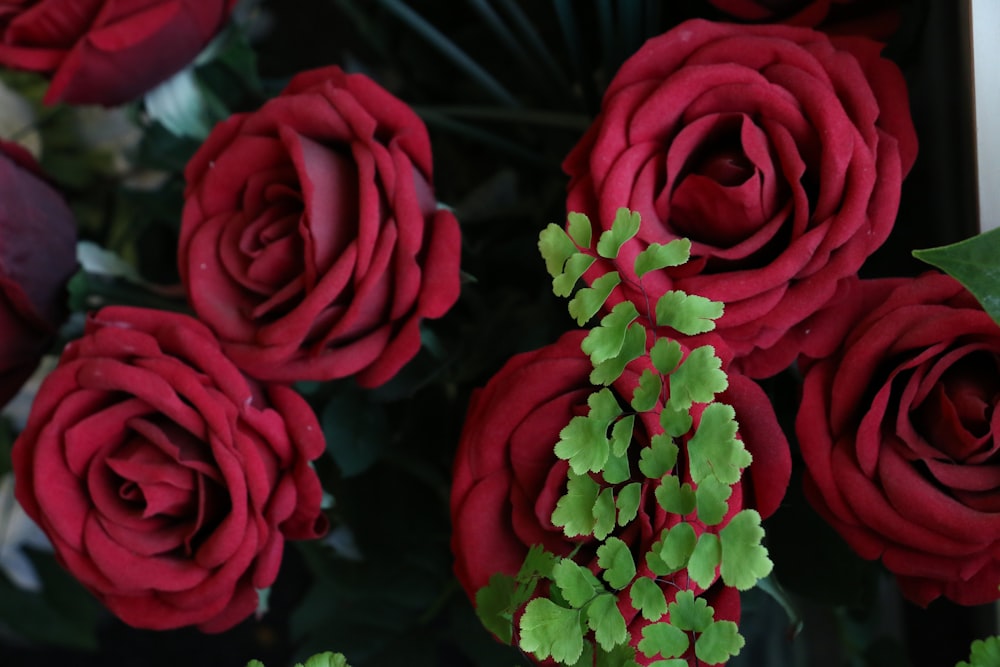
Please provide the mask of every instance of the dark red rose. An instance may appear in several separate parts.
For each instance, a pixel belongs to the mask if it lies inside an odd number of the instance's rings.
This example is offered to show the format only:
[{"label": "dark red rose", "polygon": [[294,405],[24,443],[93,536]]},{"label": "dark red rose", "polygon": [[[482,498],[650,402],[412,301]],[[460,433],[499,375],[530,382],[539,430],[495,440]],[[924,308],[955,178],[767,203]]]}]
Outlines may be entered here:
[{"label": "dark red rose", "polygon": [[34,158],[17,144],[0,141],[0,232],[4,241],[0,246],[0,405],[6,403],[17,391],[34,370],[67,314],[66,283],[76,270],[76,223],[72,213],[60,194],[47,182]]},{"label": "dark red rose", "polygon": [[[563,335],[555,344],[511,358],[485,387],[473,394],[455,460],[451,505],[453,529],[452,544],[457,578],[471,599],[494,573],[516,574],[530,546],[539,544],[557,555],[566,556],[583,541],[578,561],[595,566],[593,538],[569,538],[550,520],[558,499],[565,492],[568,464],[553,453],[561,431],[575,415],[587,413],[587,398],[595,389],[588,379],[593,365],[579,347],[585,332],[577,331]],[[718,398],[734,407],[742,440],[755,459],[743,480],[734,487],[729,514],[719,526],[708,527],[693,521],[696,532],[717,532],[739,509],[752,507],[767,517],[777,508],[788,485],[791,455],[768,398],[756,383],[738,374],[729,374],[729,389]],[[653,495],[660,480],[645,480],[638,518],[616,533],[637,555],[647,552],[663,530],[678,523],[679,517],[661,510]],[[738,594],[717,584],[705,593],[722,617],[734,619],[739,615]],[[631,397],[643,367],[634,361],[612,388],[620,396]],[[636,440],[641,442],[662,431],[655,413],[644,413],[636,423]],[[619,606],[637,643],[645,623],[624,595]],[[678,588],[665,581],[663,590],[671,601]],[[651,576],[644,559],[637,563],[640,576]]]},{"label": "dark red rose", "polygon": [[269,587],[277,576],[285,540],[319,537],[327,523],[320,511],[322,488],[309,462],[322,454],[326,445],[315,416],[300,395],[282,385],[261,387],[247,380],[224,354],[209,330],[186,315],[137,308],[107,307],[89,319],[84,336],[68,344],[56,369],[43,380],[27,422],[12,451],[16,498],[52,541],[58,560],[123,621],[137,627],[163,629],[195,625],[208,632],[224,631],[249,616],[258,606],[257,590]]},{"label": "dark red rose", "polygon": [[864,35],[875,39],[886,40],[897,30],[901,20],[899,0],[707,0],[707,2],[722,12],[728,18],[739,21],[758,23],[777,23],[820,28],[827,33]]},{"label": "dark red rose", "polygon": [[896,65],[880,57],[878,43],[859,38],[831,38],[809,29],[784,26],[747,26],[691,21],[649,41],[623,65],[606,91],[600,115],[563,164],[571,178],[566,209],[588,214],[598,233],[610,227],[618,207],[629,207],[643,216],[637,243],[628,244],[615,263],[602,260],[586,277],[614,269],[623,276],[625,298],[646,303],[633,269],[634,256],[647,245],[686,236],[694,243],[689,264],[645,275],[642,288],[652,299],[673,288],[725,302],[726,310],[716,329],[734,351],[737,369],[753,377],[767,377],[787,367],[801,351],[829,353],[838,341],[810,322],[889,234],[898,208],[901,181],[916,157],[916,139],[909,113],[905,83]]},{"label": "dark red rose", "polygon": [[356,374],[358,383],[369,388],[386,382],[420,350],[420,320],[442,316],[457,300],[459,291],[460,231],[454,215],[436,203],[432,188],[431,148],[425,126],[410,108],[364,75],[349,75],[332,66],[297,75],[287,88],[255,113],[237,115],[218,125],[186,168],[188,182],[179,249],[180,273],[194,310],[220,336],[225,350],[246,372],[262,379],[285,381],[334,379]]},{"label": "dark red rose", "polygon": [[873,305],[852,328],[840,352],[807,366],[796,429],[807,471],[806,492],[815,507],[863,558],[878,559],[897,576],[903,595],[922,606],[941,595],[961,604],[974,605],[1000,599],[1000,409],[1000,329],[961,285],[943,274],[927,274],[915,279],[863,282],[854,301]]},{"label": "dark red rose", "polygon": [[51,82],[45,97],[45,103],[64,102],[82,104],[118,105],[135,99],[190,63],[220,29],[237,0],[17,0],[0,4],[0,64],[17,69],[41,72],[51,76]]}]

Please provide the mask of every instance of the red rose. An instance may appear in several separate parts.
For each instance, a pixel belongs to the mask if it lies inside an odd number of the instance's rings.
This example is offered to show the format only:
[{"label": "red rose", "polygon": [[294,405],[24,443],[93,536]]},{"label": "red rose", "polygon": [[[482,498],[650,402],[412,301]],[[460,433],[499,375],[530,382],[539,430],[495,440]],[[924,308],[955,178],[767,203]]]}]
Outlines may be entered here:
[{"label": "red rose", "polygon": [[775,23],[822,28],[825,32],[840,34],[861,34],[877,39],[885,40],[892,36],[900,24],[899,0],[706,0],[712,5],[732,19],[742,21],[758,23]]},{"label": "red rose", "polygon": [[0,405],[6,403],[18,390],[35,368],[67,314],[66,283],[76,270],[76,223],[73,215],[60,194],[44,180],[41,170],[32,156],[17,144],[0,141],[0,232],[4,241],[0,246]]},{"label": "red rose", "polygon": [[600,115],[563,164],[571,178],[566,209],[587,213],[598,232],[609,228],[619,207],[628,207],[642,214],[639,243],[629,244],[611,268],[603,259],[588,276],[614,269],[623,276],[625,298],[646,303],[632,267],[635,255],[647,245],[686,236],[693,242],[691,263],[645,275],[642,288],[654,298],[673,288],[725,302],[726,310],[716,329],[735,352],[737,368],[752,377],[766,377],[786,368],[801,350],[826,354],[838,343],[810,321],[886,238],[895,220],[902,178],[915,158],[916,140],[909,114],[904,80],[895,65],[879,56],[879,44],[859,38],[830,38],[813,30],[783,26],[746,26],[690,21],[648,42],[622,66],[606,91]]},{"label": "red rose", "polygon": [[16,499],[49,536],[59,561],[121,619],[134,626],[161,630],[195,624],[208,633],[225,630],[246,618],[258,605],[256,589],[269,588],[277,575],[285,539],[315,538],[325,531],[326,521],[320,511],[322,488],[309,462],[325,451],[322,433],[312,410],[298,394],[284,386],[259,387],[249,382],[224,355],[210,331],[189,316],[139,308],[107,307],[89,319],[84,336],[66,346],[58,367],[45,379],[35,399],[26,428],[14,443],[13,454]]},{"label": "red rose", "polygon": [[226,351],[246,372],[262,379],[283,381],[335,379],[355,374],[360,385],[372,388],[387,381],[420,350],[420,320],[442,316],[457,300],[459,291],[460,231],[454,215],[437,205],[432,189],[431,149],[425,126],[409,107],[363,75],[349,75],[332,66],[298,75],[289,86],[255,113],[237,115],[218,125],[186,168],[188,184],[179,247],[180,273],[195,312],[219,335]]},{"label": "red rose", "polygon": [[904,596],[923,606],[941,595],[968,606],[1000,599],[1000,410],[1000,329],[962,286],[948,276],[927,273],[916,279],[867,282],[854,300],[873,305],[852,329],[840,351],[811,365],[806,371],[796,430],[807,469],[806,493],[816,508],[863,558],[879,558],[897,577]]},{"label": "red rose", "polygon": [[[538,543],[557,555],[566,556],[583,540],[585,544],[594,538],[569,538],[550,520],[558,499],[565,492],[568,464],[553,453],[561,431],[575,415],[587,413],[587,398],[595,389],[588,379],[593,365],[579,347],[585,332],[577,331],[563,335],[555,344],[511,358],[484,388],[473,394],[456,455],[451,502],[456,577],[472,600],[494,573],[516,574],[530,546]],[[740,508],[754,507],[765,517],[775,511],[786,490],[790,473],[790,452],[767,397],[755,382],[737,374],[729,374],[729,389],[718,398],[734,407],[743,441],[755,460],[743,480],[734,487],[728,516],[721,525],[709,527],[693,521],[696,532],[717,532]],[[637,555],[647,552],[663,530],[678,523],[679,517],[661,510],[653,496],[659,480],[645,480],[638,518],[616,533]],[[735,618],[739,612],[739,597],[723,586],[711,586],[708,595],[710,604],[719,604],[720,617]],[[612,388],[620,396],[631,397],[643,367],[634,361]],[[640,442],[661,431],[656,413],[643,413],[636,423],[636,438]],[[620,605],[636,644],[644,624],[624,595]],[[638,559],[639,576],[651,576],[644,559]],[[678,589],[670,582],[663,583],[669,601]],[[581,550],[582,558],[594,558],[593,548]]]},{"label": "red rose", "polygon": [[237,0],[19,0],[0,5],[0,65],[52,75],[45,103],[63,102],[86,104],[118,105],[135,99],[187,65],[222,27]]}]

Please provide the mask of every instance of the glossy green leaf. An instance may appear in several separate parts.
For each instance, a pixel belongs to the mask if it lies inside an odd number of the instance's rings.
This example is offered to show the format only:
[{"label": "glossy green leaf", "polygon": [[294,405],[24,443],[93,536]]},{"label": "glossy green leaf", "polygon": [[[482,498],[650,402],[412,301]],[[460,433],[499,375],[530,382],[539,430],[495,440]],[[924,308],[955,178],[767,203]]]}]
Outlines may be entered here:
[{"label": "glossy green leaf", "polygon": [[973,294],[993,320],[1000,324],[1000,227],[953,244],[940,247],[913,251],[914,257],[938,268],[955,278]]},{"label": "glossy green leaf", "polygon": [[620,484],[627,481],[631,478],[631,467],[627,453],[617,456],[612,452],[608,458],[601,473],[604,483],[611,485]]},{"label": "glossy green leaf", "polygon": [[555,446],[554,453],[559,458],[568,461],[574,473],[579,474],[601,471],[607,460],[610,452],[610,444],[606,435],[606,426],[600,419],[593,419],[588,416],[576,416],[571,419],[569,423],[560,433],[560,439]]},{"label": "glossy green leaf", "polygon": [[675,401],[671,399],[667,401],[660,414],[660,423],[666,435],[676,437],[680,437],[689,432],[693,424],[693,419],[690,413],[691,402],[689,397],[685,400],[681,400]]},{"label": "glossy green leaf", "polygon": [[697,539],[694,529],[690,523],[681,522],[666,530],[662,538],[662,546],[659,553],[660,558],[670,567],[676,570],[685,567],[688,563],[697,543]]},{"label": "glossy green leaf", "polygon": [[611,452],[616,456],[623,456],[627,453],[632,440],[634,428],[635,415],[628,415],[614,423],[610,439],[611,443]]}]

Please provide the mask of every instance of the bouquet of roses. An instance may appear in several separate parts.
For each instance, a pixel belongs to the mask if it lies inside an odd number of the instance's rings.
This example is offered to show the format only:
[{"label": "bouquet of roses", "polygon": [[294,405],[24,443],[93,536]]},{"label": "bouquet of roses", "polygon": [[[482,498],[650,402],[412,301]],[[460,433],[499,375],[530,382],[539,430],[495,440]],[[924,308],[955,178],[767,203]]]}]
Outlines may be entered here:
[{"label": "bouquet of roses", "polygon": [[391,665],[933,665],[1000,665],[993,604],[1000,599],[1000,439],[994,429],[1000,392],[1000,308],[995,235],[978,233],[965,186],[971,158],[964,144],[939,138],[961,118],[918,84],[926,75],[957,90],[958,13],[917,0],[718,0],[518,3],[514,0],[448,2],[32,0],[0,8],[0,324],[0,399],[6,404],[0,445],[0,648],[5,666],[69,658],[76,664],[174,664],[192,652],[212,664]]}]

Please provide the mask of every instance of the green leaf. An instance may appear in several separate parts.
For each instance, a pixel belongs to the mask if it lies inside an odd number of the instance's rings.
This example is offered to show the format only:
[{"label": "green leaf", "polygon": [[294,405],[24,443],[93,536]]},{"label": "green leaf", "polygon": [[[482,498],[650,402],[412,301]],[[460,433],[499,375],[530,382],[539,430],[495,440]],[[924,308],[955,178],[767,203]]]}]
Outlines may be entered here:
[{"label": "green leaf", "polygon": [[662,589],[653,579],[646,577],[638,577],[630,589],[630,597],[632,604],[642,615],[646,620],[654,621],[662,617],[667,611],[667,603]]},{"label": "green leaf", "polygon": [[716,579],[718,567],[721,561],[720,539],[713,533],[702,533],[699,538],[688,564],[688,574],[702,589],[707,589]]},{"label": "green leaf", "polygon": [[676,464],[679,448],[670,436],[663,434],[657,434],[652,437],[649,445],[641,450],[638,466],[640,470],[647,478],[654,479],[659,478],[672,470]]},{"label": "green leaf", "polygon": [[564,267],[568,259],[574,255],[579,254],[579,250],[564,230],[554,223],[550,223],[539,235],[538,248],[545,262],[547,271],[554,279],[563,274]]},{"label": "green leaf", "polygon": [[694,492],[694,498],[696,503],[698,519],[707,526],[714,526],[722,522],[729,509],[727,501],[732,492],[732,487],[709,476],[700,482]]},{"label": "green leaf", "polygon": [[695,643],[695,654],[699,660],[712,664],[723,663],[727,662],[730,657],[737,655],[745,644],[744,638],[739,634],[737,625],[731,621],[716,621],[705,629],[697,639]]},{"label": "green leaf", "polygon": [[665,293],[658,300],[655,307],[655,318],[657,326],[666,326],[686,335],[695,335],[715,330],[715,320],[722,316],[724,308],[722,303],[713,301],[698,295],[689,295],[681,291],[673,290]]},{"label": "green leaf", "polygon": [[154,120],[159,122],[175,135],[203,139],[208,135],[213,122],[204,96],[198,85],[194,69],[190,66],[178,72],[145,95],[144,102],[145,112]]},{"label": "green leaf", "polygon": [[598,645],[605,650],[610,650],[620,644],[627,643],[629,636],[625,620],[617,606],[616,596],[610,593],[605,593],[594,599],[587,607],[587,621],[589,626],[594,632]]},{"label": "green leaf", "polygon": [[1000,227],[948,246],[913,251],[914,257],[939,268],[957,280],[973,294],[985,310],[996,322],[1000,324]]},{"label": "green leaf", "polygon": [[[598,647],[597,654],[596,667],[640,667],[635,660],[635,649],[631,647],[627,642],[616,646],[610,650],[606,651]],[[593,663],[588,663],[588,667]]]},{"label": "green leaf", "polygon": [[688,523],[682,522],[664,531],[662,538],[662,546],[659,553],[660,558],[670,567],[675,570],[679,570],[687,565],[696,545],[697,538],[693,527]]},{"label": "green leaf", "polygon": [[620,282],[620,275],[613,271],[594,279],[590,287],[580,288],[568,305],[569,314],[575,319],[578,325],[582,326],[596,314],[604,305],[607,299],[613,290]]},{"label": "green leaf", "polygon": [[492,633],[505,644],[510,644],[512,640],[513,624],[513,613],[516,608],[514,600],[517,583],[511,576],[501,573],[496,573],[491,576],[487,585],[476,591],[475,600],[476,614],[485,628]]},{"label": "green leaf", "polygon": [[773,567],[766,548],[761,543],[764,536],[760,515],[754,510],[742,510],[720,531],[719,538],[721,549],[721,566],[720,573],[725,584],[741,590],[747,590],[753,587],[758,580],[769,575]]},{"label": "green leaf", "polygon": [[344,655],[340,653],[334,653],[329,651],[310,656],[301,667],[350,667]]},{"label": "green leaf", "polygon": [[624,589],[636,575],[636,567],[629,547],[620,538],[612,537],[597,549],[598,565],[605,570],[603,576],[610,586],[617,590]]},{"label": "green leaf", "polygon": [[687,659],[681,658],[670,658],[672,659],[658,660],[649,663],[648,667],[689,667],[689,663]]},{"label": "green leaf", "polygon": [[638,385],[634,391],[631,403],[632,408],[638,412],[644,412],[652,410],[657,404],[660,399],[662,388],[662,381],[660,375],[647,368],[643,370],[640,376]]},{"label": "green leaf", "polygon": [[625,343],[630,325],[639,316],[635,306],[627,300],[616,305],[611,312],[603,317],[599,325],[591,330],[581,343],[581,350],[590,357],[591,361],[595,365],[615,357],[620,354]]},{"label": "green leaf", "polygon": [[577,212],[569,212],[567,216],[567,230],[569,235],[576,244],[582,248],[589,248],[592,241],[592,225],[589,219],[585,214]]},{"label": "green leaf", "polygon": [[614,528],[616,519],[616,511],[613,492],[613,488],[607,487],[600,492],[596,500],[592,510],[594,518],[594,525],[593,534],[596,539],[603,540],[609,535]]},{"label": "green leaf", "polygon": [[651,658],[658,655],[668,658],[680,656],[686,652],[690,644],[687,634],[681,629],[667,622],[658,622],[642,627],[642,638],[638,645],[639,650],[647,657]]},{"label": "green leaf", "polygon": [[557,605],[547,598],[536,598],[527,604],[519,624],[521,648],[542,660],[550,656],[555,660],[570,664],[578,660],[583,651],[583,643],[584,629],[581,624],[581,614],[579,610],[569,609]]},{"label": "green leaf", "polygon": [[602,257],[610,259],[616,258],[622,245],[637,234],[640,226],[641,217],[639,213],[631,211],[625,208],[619,208],[610,229],[602,233],[597,243],[597,252]]},{"label": "green leaf", "polygon": [[555,565],[559,562],[560,558],[550,552],[546,551],[544,546],[535,544],[531,546],[520,569],[515,577],[517,582],[523,584],[536,579],[539,576],[549,579],[552,577],[552,572]]},{"label": "green leaf", "polygon": [[595,420],[605,428],[616,418],[623,413],[617,399],[612,391],[606,388],[595,392],[589,395],[587,401],[589,410],[588,415],[590,419]]},{"label": "green leaf", "polygon": [[662,538],[666,533],[665,529],[661,535],[661,540],[655,541],[645,556],[646,564],[649,569],[657,576],[664,576],[675,572],[681,568],[672,567],[666,563],[660,554],[663,547],[663,542]]},{"label": "green leaf", "polygon": [[626,331],[625,341],[618,355],[596,365],[590,376],[591,384],[609,385],[619,378],[628,364],[645,353],[647,330],[639,324],[632,324]]},{"label": "green leaf", "polygon": [[698,632],[702,632],[714,622],[714,609],[708,605],[707,601],[699,597],[695,597],[694,592],[690,590],[681,590],[676,595],[674,601],[670,603],[668,608],[670,621],[672,625],[682,630]]},{"label": "green leaf", "polygon": [[606,433],[606,425],[600,419],[594,419],[589,416],[574,416],[560,434],[560,439],[555,446],[554,453],[559,458],[568,461],[573,472],[579,475],[589,471],[598,472],[604,467],[610,452],[610,445]]},{"label": "green leaf", "polygon": [[624,526],[636,518],[641,498],[641,483],[637,482],[632,482],[621,489],[616,500],[616,504],[618,509],[618,526]]},{"label": "green leaf", "polygon": [[553,569],[553,578],[565,600],[575,609],[579,609],[583,607],[599,593],[604,592],[604,587],[590,570],[578,564],[569,558],[562,558]]},{"label": "green leaf", "polygon": [[690,400],[684,401],[676,401],[669,399],[660,414],[660,423],[665,432],[669,436],[680,437],[686,434],[691,428],[693,424],[693,420],[690,412]]},{"label": "green leaf", "polygon": [[681,484],[680,479],[674,475],[664,475],[655,491],[655,496],[660,506],[667,512],[683,516],[687,515],[694,511],[696,506],[696,493],[688,482]]},{"label": "green leaf", "polygon": [[568,537],[573,537],[593,534],[595,521],[593,515],[593,509],[601,487],[588,475],[578,475],[570,471],[568,475],[567,490],[566,494],[560,498],[552,515],[552,521],[554,525],[563,528],[564,534]]},{"label": "green leaf", "polygon": [[676,239],[665,245],[653,243],[637,255],[634,264],[634,271],[637,277],[641,278],[648,272],[668,267],[678,266],[687,262],[690,256],[691,242],[687,239]]},{"label": "green leaf", "polygon": [[690,459],[690,473],[696,484],[708,478],[714,478],[726,484],[734,484],[740,480],[742,470],[752,462],[752,457],[741,441],[735,437],[738,430],[734,408],[723,403],[710,403],[703,411],[696,433],[689,439],[687,448]]},{"label": "green leaf", "polygon": [[611,485],[618,484],[628,481],[631,477],[631,470],[628,456],[624,454],[617,456],[612,453],[608,458],[601,474],[604,482]]},{"label": "green leaf", "polygon": [[970,648],[970,662],[963,661],[957,664],[956,667],[996,667],[1000,666],[1000,636],[992,636],[984,639],[978,639],[973,641]]},{"label": "green leaf", "polygon": [[724,391],[729,385],[725,372],[721,370],[721,359],[716,356],[712,346],[707,345],[694,348],[669,378],[670,394],[670,401],[677,406],[689,407],[693,403],[710,403],[717,393]]},{"label": "green leaf", "polygon": [[611,452],[616,456],[624,456],[627,452],[631,443],[634,429],[635,415],[628,415],[615,423],[612,429],[611,440]]},{"label": "green leaf", "polygon": [[676,369],[683,356],[683,351],[679,342],[675,340],[667,338],[658,338],[650,350],[650,356],[652,364],[657,371],[664,375],[668,375]]},{"label": "green leaf", "polygon": [[596,260],[592,257],[581,253],[571,255],[566,261],[564,272],[553,278],[552,284],[553,292],[556,296],[565,297],[570,296],[577,282]]}]

